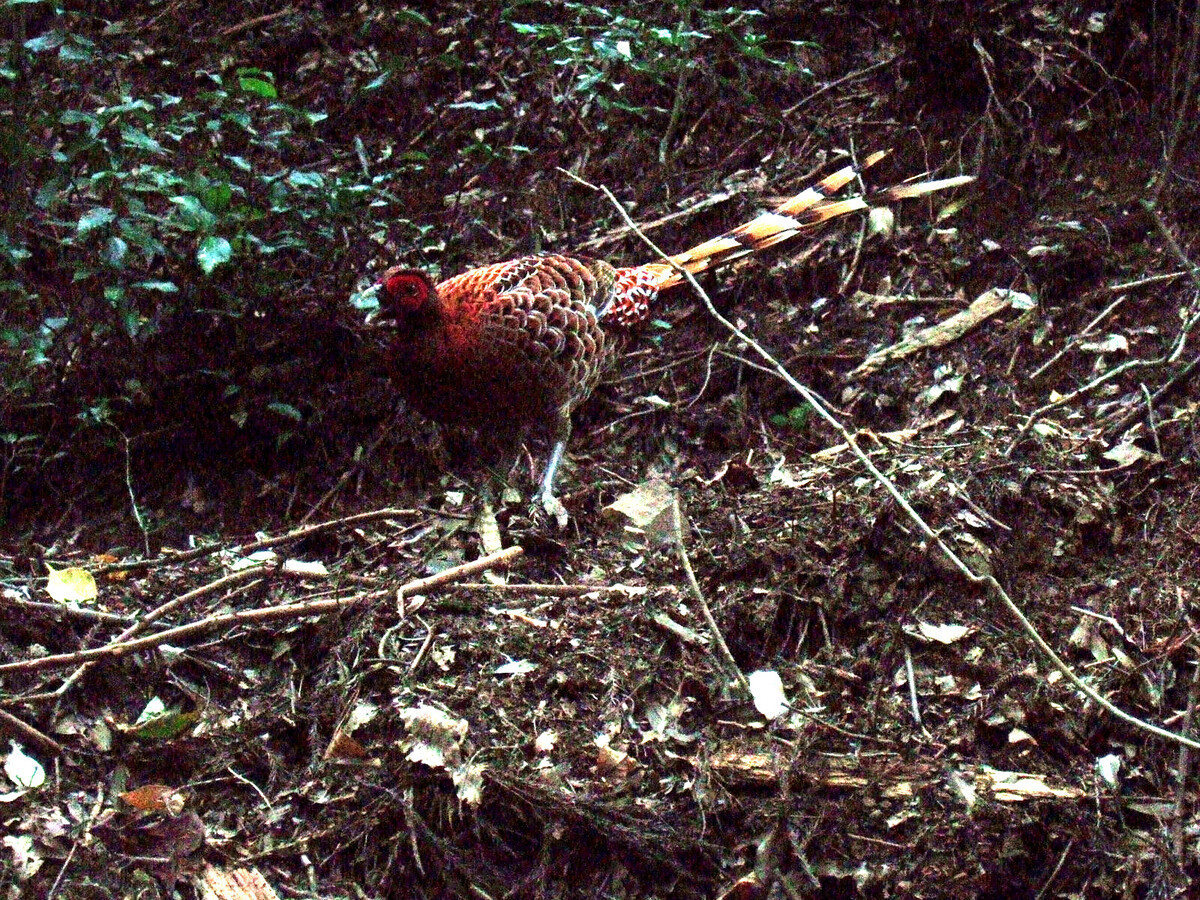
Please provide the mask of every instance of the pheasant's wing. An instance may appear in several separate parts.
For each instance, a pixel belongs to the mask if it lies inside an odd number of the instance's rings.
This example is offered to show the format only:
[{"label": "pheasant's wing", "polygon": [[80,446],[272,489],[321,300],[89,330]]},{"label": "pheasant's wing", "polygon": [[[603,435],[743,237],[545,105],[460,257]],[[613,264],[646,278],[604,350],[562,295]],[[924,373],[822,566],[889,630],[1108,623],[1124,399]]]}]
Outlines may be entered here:
[{"label": "pheasant's wing", "polygon": [[[494,366],[511,369],[517,360],[522,376],[533,379],[565,414],[592,391],[608,356],[609,342],[597,316],[597,310],[608,302],[613,292],[614,269],[606,263],[583,257],[549,254],[515,259],[463,273],[439,285],[437,290],[455,326],[464,336],[463,344],[481,357],[477,361],[484,369]],[[511,390],[525,389],[525,385],[513,384]]]}]

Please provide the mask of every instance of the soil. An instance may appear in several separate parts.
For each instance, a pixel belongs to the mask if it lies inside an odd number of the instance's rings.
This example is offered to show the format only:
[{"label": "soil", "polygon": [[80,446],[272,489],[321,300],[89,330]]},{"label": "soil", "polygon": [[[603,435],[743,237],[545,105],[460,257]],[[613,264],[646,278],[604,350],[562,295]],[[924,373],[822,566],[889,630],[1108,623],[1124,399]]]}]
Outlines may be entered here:
[{"label": "soil", "polygon": [[[577,418],[561,482],[566,527],[528,509],[545,448],[531,439],[518,460],[473,431],[439,428],[398,404],[374,369],[337,384],[346,414],[288,457],[221,451],[196,438],[138,457],[127,474],[118,455],[26,499],[0,549],[0,728],[45,768],[44,784],[19,793],[21,755],[10,751],[0,874],[6,896],[619,897],[1105,898],[1194,896],[1199,872],[1193,731],[1198,688],[1195,325],[1195,131],[1186,127],[1164,172],[1174,95],[1160,85],[1173,60],[1182,91],[1185,29],[1120,5],[1100,21],[1067,5],[1006,4],[956,20],[938,4],[832,4],[819,15],[802,4],[766,4],[760,31],[799,45],[814,79],[774,109],[745,109],[712,84],[693,84],[670,159],[656,160],[662,117],[624,142],[557,102],[552,86],[520,81],[530,154],[413,184],[408,213],[446,235],[443,274],[529,250],[578,248],[621,264],[653,258],[603,197],[569,187],[558,165],[612,188],[643,226],[701,204],[648,232],[661,247],[681,250],[736,224],[830,167],[836,149],[896,148],[870,182],[878,187],[926,169],[979,175],[970,188],[894,206],[895,230],[874,236],[857,217],[704,280],[716,309],[822,399],[862,455],[687,287],[672,292]],[[499,22],[455,51],[474,62],[456,81],[434,77],[455,31],[501,10],[450,3],[407,32],[381,12],[335,4],[262,22],[224,38],[281,76],[307,51],[321,60],[307,99],[334,93],[382,20],[417,40],[403,110],[359,107],[343,126],[371,141],[389,129],[409,141],[443,117],[447,143],[471,136],[449,110],[480,70],[537,72],[540,56]],[[681,527],[624,516],[613,505],[657,482],[679,506]],[[47,598],[46,565],[92,570],[100,597],[82,606]],[[1000,308],[951,335],[936,329],[992,291]],[[127,12],[153,46],[169,23]],[[180,3],[174,18],[203,31],[201,5]],[[762,672],[776,673],[788,705],[773,710],[766,682]],[[1153,211],[1139,203],[1166,177]],[[215,53],[211,32],[190,53]]]}]

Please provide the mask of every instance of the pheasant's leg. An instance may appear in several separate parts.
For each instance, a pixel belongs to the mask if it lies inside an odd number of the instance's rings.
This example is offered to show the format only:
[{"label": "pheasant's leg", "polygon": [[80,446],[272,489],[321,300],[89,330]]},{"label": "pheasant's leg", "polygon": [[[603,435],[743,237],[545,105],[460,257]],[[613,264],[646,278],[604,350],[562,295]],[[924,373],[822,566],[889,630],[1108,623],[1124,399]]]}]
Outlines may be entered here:
[{"label": "pheasant's leg", "polygon": [[538,500],[544,507],[555,502],[554,491],[554,484],[558,469],[565,451],[566,439],[563,438],[555,441],[546,465],[545,471],[541,481],[538,493]]},{"label": "pheasant's leg", "polygon": [[553,517],[560,527],[565,527],[569,518],[567,510],[554,494],[554,485],[558,470],[564,454],[566,445],[571,433],[570,407],[564,407],[559,411],[557,426],[554,433],[554,442],[538,491],[534,507],[540,507],[542,512]]}]

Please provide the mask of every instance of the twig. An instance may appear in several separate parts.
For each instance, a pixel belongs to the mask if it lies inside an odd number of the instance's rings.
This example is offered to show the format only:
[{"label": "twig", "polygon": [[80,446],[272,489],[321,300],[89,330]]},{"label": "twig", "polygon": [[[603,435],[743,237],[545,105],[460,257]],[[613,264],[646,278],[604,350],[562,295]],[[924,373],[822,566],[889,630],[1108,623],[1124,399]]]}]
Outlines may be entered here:
[{"label": "twig", "polygon": [[[1183,311],[1183,321],[1170,349],[1159,357],[1148,360],[1130,360],[1106,372],[1072,392],[1058,397],[1031,413],[1003,453],[1008,458],[1041,417],[1050,410],[1068,403],[1077,398],[1092,391],[1116,377],[1130,370],[1141,368],[1156,367],[1172,363],[1178,359],[1187,343],[1192,330],[1200,320],[1200,312],[1194,304]],[[1158,400],[1165,390],[1190,374],[1195,365],[1195,361],[1174,376],[1151,397],[1152,404]],[[1122,430],[1142,414],[1136,411],[1122,417],[1118,422]],[[1155,211],[1148,210],[1148,214],[1165,230],[1165,225]],[[1186,265],[1191,266],[1185,255],[1180,257]],[[1166,238],[1173,242],[1168,232],[1164,232]]]},{"label": "twig", "polygon": [[718,650],[718,654],[728,673],[734,677],[744,692],[749,696],[749,682],[737,664],[725,641],[713,614],[700,588],[686,550],[683,538],[684,531],[682,513],[677,495],[672,499],[671,522],[671,537],[683,568],[690,593],[698,604]]},{"label": "twig", "polygon": [[408,667],[409,676],[415,675],[431,645],[435,636],[435,632],[433,628],[426,623],[418,616],[417,620],[426,628],[427,634],[421,646]]},{"label": "twig", "polygon": [[[179,596],[152,610],[118,635],[110,644],[119,644],[127,641],[146,630],[152,623],[173,611],[205,595],[223,590],[234,585],[260,578],[266,567],[256,566],[230,574]],[[85,663],[73,672],[54,692],[61,699],[88,671],[90,664]]]},{"label": "twig", "polygon": [[[660,139],[658,151],[659,163],[666,165],[670,157],[670,147],[681,122],[686,108],[687,86],[692,70],[692,66],[680,66],[675,89],[675,94],[671,112],[666,128]],[[687,33],[691,27],[693,4],[687,3],[683,7],[679,29],[680,33]]]},{"label": "twig", "polygon": [[915,674],[912,660],[911,649],[905,644],[904,651],[904,657],[906,674],[909,690],[910,707],[915,723],[923,729],[924,725],[920,711],[917,691]]},{"label": "twig", "polygon": [[702,648],[706,648],[710,642],[709,638],[677,622],[665,613],[660,611],[650,615],[650,621],[657,626],[672,635],[685,644]]},{"label": "twig", "polygon": [[62,745],[32,726],[15,716],[3,710],[0,710],[0,732],[6,732],[15,738],[29,744],[37,746],[57,757],[64,755],[65,751]]},{"label": "twig", "polygon": [[[1185,861],[1185,829],[1188,794],[1188,784],[1192,759],[1191,748],[1181,745],[1178,756],[1175,812],[1172,828],[1173,845],[1176,862],[1182,866]],[[1193,676],[1189,691],[1187,706],[1180,729],[1183,734],[1191,734],[1197,704],[1200,700],[1200,658],[1193,661]]]},{"label": "twig", "polygon": [[1068,337],[1061,349],[1028,376],[1028,381],[1035,381],[1065,355],[1076,347],[1084,336],[1088,334],[1117,309],[1128,298],[1128,294],[1122,294],[1095,317],[1079,332]]},{"label": "twig", "polygon": [[1163,158],[1149,195],[1143,203],[1150,209],[1156,209],[1171,169],[1174,163],[1174,159],[1185,125],[1194,124],[1194,117],[1188,115],[1188,109],[1192,101],[1197,79],[1197,59],[1200,48],[1200,15],[1192,14],[1191,19],[1192,28],[1189,38],[1184,65],[1186,74],[1183,89],[1178,108],[1173,111],[1174,125]]},{"label": "twig", "polygon": [[1056,397],[1047,403],[1031,412],[1016,434],[1001,454],[1008,459],[1035,425],[1051,410],[1065,405],[1080,397],[1090,393],[1106,383],[1129,371],[1144,368],[1156,367],[1166,364],[1167,359],[1164,357],[1151,360],[1130,360],[1113,368],[1073,391]]},{"label": "twig", "polygon": [[[688,207],[638,226],[644,234],[681,219],[690,217],[705,209],[732,199],[736,194],[732,191],[722,191],[697,202]],[[578,250],[594,250],[623,239],[635,231],[627,226],[622,226],[611,230],[604,234],[579,244]]]},{"label": "twig", "polygon": [[[830,411],[824,399],[801,383],[755,340],[722,315],[713,304],[711,299],[691,273],[671,263],[670,258],[651,239],[639,233],[639,237],[664,261],[671,265],[689,285],[714,319],[752,349],[840,435],[863,466],[893,499],[909,519],[932,545],[936,546],[956,570],[971,583],[983,587],[990,597],[998,599],[1015,619],[1035,647],[1083,694],[1111,715],[1127,724],[1162,738],[1200,749],[1199,741],[1142,720],[1121,709],[1080,678],[1045,640],[993,575],[977,575],[911,505],[892,480],[885,475],[859,446],[853,435]],[[582,184],[605,195],[630,227],[636,227],[622,205],[607,187],[594,185],[568,171],[568,176]]]},{"label": "twig", "polygon": [[94,610],[81,607],[71,604],[52,602],[44,602],[20,599],[11,600],[5,599],[5,608],[44,612],[56,618],[77,619],[87,621],[113,623],[128,623],[134,620],[134,616],[100,610]]},{"label": "twig", "polygon": [[449,568],[437,574],[410,582],[396,590],[397,597],[405,597],[431,590],[493,568],[506,567],[522,555],[524,551],[520,546],[513,546],[473,561]]},{"label": "twig", "polygon": [[380,519],[417,514],[415,510],[385,508],[331,520],[313,525],[300,527],[280,536],[258,540],[247,544],[226,547],[220,544],[211,544],[185,552],[165,554],[155,558],[112,564],[93,570],[94,575],[99,575],[191,561],[227,550],[232,555],[242,555],[304,538],[329,529]]},{"label": "twig", "polygon": [[1074,838],[1068,839],[1068,841],[1055,867],[1050,874],[1036,896],[1035,900],[1043,900],[1058,874],[1061,870],[1073,846]]},{"label": "twig", "polygon": [[227,38],[243,31],[271,21],[278,18],[288,15],[294,12],[293,8],[289,6],[279,11],[259,16],[226,28],[218,33],[222,38]]},{"label": "twig", "polygon": [[145,554],[150,556],[150,536],[149,529],[140,509],[132,482],[132,456],[129,437],[114,424],[110,423],[122,438],[124,445],[124,466],[125,484],[130,500],[135,521],[142,534]]},{"label": "twig", "polygon": [[[1164,396],[1192,375],[1200,363],[1200,354],[1178,372],[1173,375],[1156,390],[1152,393],[1147,402],[1147,413],[1152,415],[1154,408]],[[1134,407],[1109,427],[1110,433],[1123,431],[1142,415],[1141,407]]]},{"label": "twig", "polygon": [[875,71],[889,66],[899,58],[901,54],[897,53],[885,59],[859,70],[852,72],[825,85],[808,95],[792,106],[782,110],[781,117],[788,117],[821,95],[849,81],[863,77]]},{"label": "twig", "polygon": [[[0,665],[0,674],[25,673],[70,666],[102,659],[110,659],[190,638],[200,634],[235,626],[285,620],[336,612],[360,603],[385,598],[393,593],[388,588],[342,598],[325,599],[216,615],[142,638],[125,642],[113,642],[98,648],[19,661]],[[524,553],[521,547],[510,547],[495,554],[449,569],[430,577],[410,582],[399,589],[399,593],[408,594],[431,590],[460,578],[468,577],[490,568],[510,564]]]},{"label": "twig", "polygon": [[82,830],[73,841],[70,849],[59,870],[54,882],[46,895],[46,900],[54,900],[57,895],[67,871],[79,846],[92,836],[92,829],[104,806],[105,790],[104,783],[99,783],[96,789],[96,797],[91,808],[89,817]]},{"label": "twig", "polygon": [[1155,284],[1176,279],[1189,273],[1185,271],[1178,271],[1180,272],[1165,273],[1107,286],[1108,291],[1113,292],[1127,290]]},{"label": "twig", "polygon": [[372,456],[382,442],[390,432],[393,424],[393,419],[389,418],[380,423],[378,432],[367,448],[353,460],[338,479],[310,508],[299,522],[303,527],[328,501],[338,493]]},{"label": "twig", "polygon": [[527,584],[496,584],[469,582],[456,585],[459,590],[485,590],[499,593],[540,595],[555,597],[575,597],[594,593],[604,595],[609,594],[627,596],[644,593],[646,589],[622,585],[552,584],[537,583]]},{"label": "twig", "polygon": [[[1171,252],[1184,267],[1198,288],[1200,285],[1200,267],[1193,263],[1179,244],[1165,222],[1157,208],[1148,200],[1142,200],[1141,205]],[[1200,21],[1200,16],[1195,17]]]}]

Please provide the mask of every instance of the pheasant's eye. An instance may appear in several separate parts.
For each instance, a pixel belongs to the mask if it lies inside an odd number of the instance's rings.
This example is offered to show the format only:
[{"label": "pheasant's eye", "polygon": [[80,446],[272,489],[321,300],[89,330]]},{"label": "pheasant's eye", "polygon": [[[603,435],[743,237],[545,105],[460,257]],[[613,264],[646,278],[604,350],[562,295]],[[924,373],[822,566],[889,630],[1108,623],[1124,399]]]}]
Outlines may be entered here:
[{"label": "pheasant's eye", "polygon": [[394,272],[384,277],[382,284],[385,294],[394,302],[399,302],[404,308],[414,309],[424,303],[428,298],[431,292],[431,286],[427,276],[416,270]]}]

